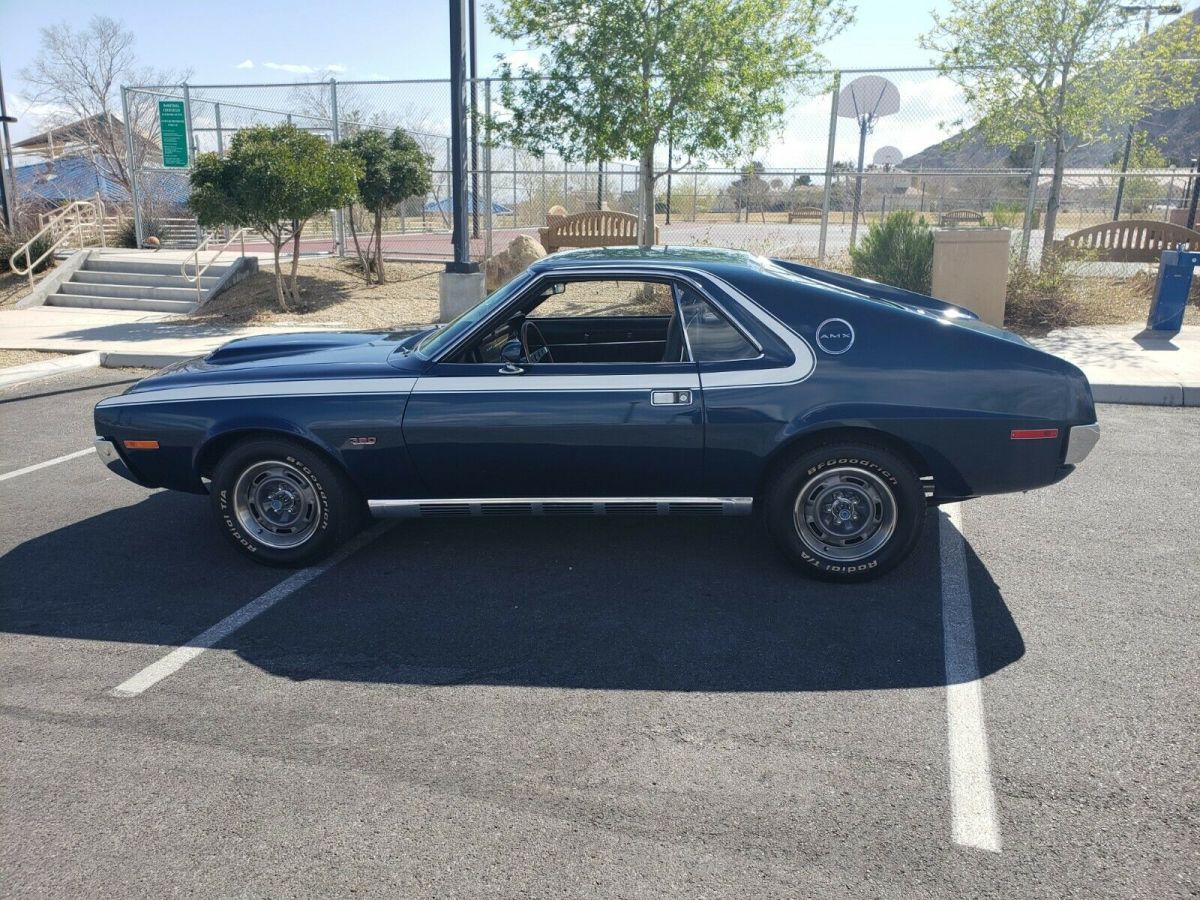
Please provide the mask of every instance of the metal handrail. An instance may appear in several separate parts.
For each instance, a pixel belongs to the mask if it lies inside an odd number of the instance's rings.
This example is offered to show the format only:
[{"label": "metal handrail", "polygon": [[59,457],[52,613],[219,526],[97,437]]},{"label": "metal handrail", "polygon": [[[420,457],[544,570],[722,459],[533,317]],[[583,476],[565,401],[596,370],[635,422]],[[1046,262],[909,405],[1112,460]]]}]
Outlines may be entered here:
[{"label": "metal handrail", "polygon": [[[245,257],[245,235],[248,230],[246,226],[235,231],[225,243],[202,268],[200,268],[199,254],[207,248],[213,236],[207,234],[190,256],[181,261],[180,274],[190,283],[195,283],[197,294],[197,304],[201,303],[202,297],[201,279],[207,270],[230,246],[234,241],[240,239],[241,247],[241,255]],[[190,276],[186,271],[188,262],[194,260],[192,268],[196,273],[194,277]]]},{"label": "metal handrail", "polygon": [[[76,200],[53,214],[43,227],[24,244],[12,253],[8,266],[15,274],[28,276],[30,287],[34,286],[34,270],[73,236],[78,236],[80,250],[84,247],[83,234],[84,225],[99,229],[101,245],[105,242],[102,220],[95,202],[90,200]],[[51,243],[50,247],[35,260],[31,258],[32,247],[39,240],[59,227],[70,215],[74,215],[75,219],[59,238]],[[23,267],[18,266],[17,259],[24,252],[27,264]],[[83,209],[92,213],[90,220],[86,220],[82,214]]]}]

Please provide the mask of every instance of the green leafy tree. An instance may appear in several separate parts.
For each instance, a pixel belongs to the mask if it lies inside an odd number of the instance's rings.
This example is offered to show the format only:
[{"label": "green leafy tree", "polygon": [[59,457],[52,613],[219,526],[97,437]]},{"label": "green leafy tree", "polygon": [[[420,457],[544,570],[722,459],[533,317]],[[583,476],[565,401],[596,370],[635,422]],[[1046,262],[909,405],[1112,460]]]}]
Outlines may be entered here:
[{"label": "green leafy tree", "polygon": [[1045,143],[1054,167],[1044,226],[1044,248],[1052,247],[1067,154],[1073,146],[1124,132],[1127,125],[1158,109],[1178,107],[1195,99],[1200,78],[1194,58],[1200,54],[1200,30],[1186,16],[1146,39],[1136,40],[1119,0],[952,0],[949,13],[933,13],[935,27],[922,38],[922,46],[939,53],[942,72],[959,84],[978,119],[978,130],[992,144],[1018,146],[1031,140]]},{"label": "green leafy tree", "polygon": [[[234,136],[225,159],[211,153],[199,155],[192,172],[189,206],[201,225],[208,228],[224,225],[255,228],[271,242],[274,252],[274,266],[277,301],[287,311],[289,299],[299,301],[297,275],[301,234],[306,223],[315,214],[347,204],[354,198],[359,171],[354,157],[345,150],[331,146],[320,137],[288,124],[274,127],[260,126],[241,130]],[[286,288],[280,262],[282,247],[292,241],[292,264]]]},{"label": "green leafy tree", "polygon": [[931,291],[934,238],[932,231],[924,218],[915,216],[910,210],[893,212],[884,221],[871,223],[867,234],[858,246],[850,248],[853,274],[927,295]]},{"label": "green leafy tree", "polygon": [[509,116],[494,123],[500,136],[541,155],[551,149],[570,160],[638,159],[640,180],[640,244],[648,247],[654,236],[655,184],[669,169],[656,162],[656,149],[670,136],[681,169],[695,160],[717,158],[730,164],[760,146],[783,119],[787,89],[815,80],[821,60],[815,48],[851,20],[845,0],[502,0],[488,13],[496,35],[522,45],[542,48],[539,70],[501,66],[501,101]]},{"label": "green leafy tree", "polygon": [[369,284],[373,273],[380,284],[386,281],[382,255],[382,224],[385,211],[401,204],[410,197],[427,194],[432,188],[432,159],[409,134],[398,128],[389,135],[374,129],[363,129],[338,144],[357,160],[360,172],[357,179],[357,194],[364,208],[374,215],[372,238],[368,239],[366,251],[360,246],[352,204],[349,219],[357,253],[362,264],[365,277]]},{"label": "green leafy tree", "polygon": [[[1129,213],[1144,213],[1152,204],[1166,202],[1167,186],[1152,176],[1126,176],[1123,197],[1123,209]],[[1129,168],[1134,170],[1141,169],[1166,169],[1170,163],[1156,144],[1145,131],[1138,131],[1133,136],[1130,149]],[[1110,164],[1119,171],[1123,157],[1123,147],[1114,152]]]}]

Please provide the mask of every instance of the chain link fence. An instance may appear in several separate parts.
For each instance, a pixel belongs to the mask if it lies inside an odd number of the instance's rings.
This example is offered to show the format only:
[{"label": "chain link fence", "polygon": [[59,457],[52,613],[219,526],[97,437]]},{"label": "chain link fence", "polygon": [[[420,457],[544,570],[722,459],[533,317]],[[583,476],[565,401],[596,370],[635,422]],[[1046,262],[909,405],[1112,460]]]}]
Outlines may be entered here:
[{"label": "chain link fence", "polygon": [[[936,225],[954,223],[1010,227],[1016,247],[1026,238],[1036,258],[1050,177],[1048,162],[1035,177],[1028,161],[961,134],[969,112],[958,86],[934,69],[832,72],[825,92],[794,98],[778,140],[735,167],[672,157],[663,146],[658,168],[673,170],[656,181],[655,204],[661,242],[676,245],[715,245],[792,258],[823,261],[842,256],[870,225],[900,210],[911,210]],[[450,85],[447,80],[344,82],[331,80],[296,84],[133,86],[122,89],[127,105],[156,110],[159,99],[184,101],[191,155],[226,152],[237,131],[248,126],[290,123],[336,142],[362,128],[403,129],[416,139],[432,159],[433,189],[390,210],[384,224],[384,251],[392,259],[435,260],[451,259]],[[641,197],[638,169],[633,162],[580,163],[498,144],[482,125],[471,150],[468,205],[472,259],[480,260],[505,247],[518,233],[535,237],[555,206],[571,213],[600,208],[637,213]],[[1088,166],[1067,171],[1056,235],[1113,219],[1119,174],[1111,164],[1112,148],[1097,146],[1078,154]],[[186,210],[187,170],[166,169],[153,153],[135,155],[134,191],[145,219],[171,220],[170,242],[193,247],[202,235]],[[1121,218],[1178,219],[1195,174],[1181,168],[1130,172],[1125,177]],[[837,95],[862,76],[884,76],[895,86],[900,98],[896,111],[869,119],[838,115]],[[332,211],[309,222],[301,245],[303,253],[353,253],[345,211]],[[471,84],[480,121],[503,116],[496,82],[485,78]]]}]

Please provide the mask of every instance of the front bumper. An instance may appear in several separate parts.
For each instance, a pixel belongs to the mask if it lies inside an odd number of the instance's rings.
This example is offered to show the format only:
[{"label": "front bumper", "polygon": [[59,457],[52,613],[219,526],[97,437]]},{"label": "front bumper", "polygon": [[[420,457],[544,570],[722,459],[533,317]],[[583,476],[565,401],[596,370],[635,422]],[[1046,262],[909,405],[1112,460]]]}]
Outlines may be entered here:
[{"label": "front bumper", "polygon": [[142,484],[133,474],[120,455],[114,442],[104,438],[96,437],[94,443],[97,454],[106,467],[123,478],[137,484]]},{"label": "front bumper", "polygon": [[1074,426],[1069,429],[1064,465],[1075,466],[1084,460],[1099,441],[1100,435],[1100,427],[1098,423]]}]

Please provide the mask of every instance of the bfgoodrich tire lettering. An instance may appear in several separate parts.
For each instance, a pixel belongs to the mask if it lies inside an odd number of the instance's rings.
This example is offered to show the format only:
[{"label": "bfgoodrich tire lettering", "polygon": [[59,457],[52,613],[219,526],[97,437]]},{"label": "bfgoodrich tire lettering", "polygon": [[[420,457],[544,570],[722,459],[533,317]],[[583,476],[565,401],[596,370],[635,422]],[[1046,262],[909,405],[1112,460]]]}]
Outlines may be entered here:
[{"label": "bfgoodrich tire lettering", "polygon": [[343,473],[322,454],[298,442],[282,439],[253,439],[234,446],[217,463],[210,488],[213,505],[222,531],[241,552],[261,563],[278,566],[303,566],[320,559],[353,533],[362,522],[363,502]]},{"label": "bfgoodrich tire lettering", "polygon": [[782,468],[767,486],[764,507],[768,528],[784,554],[808,576],[825,580],[846,582],[872,580],[893,568],[909,555],[919,539],[927,508],[919,478],[906,461],[882,447],[852,443],[822,445],[804,452]]}]

